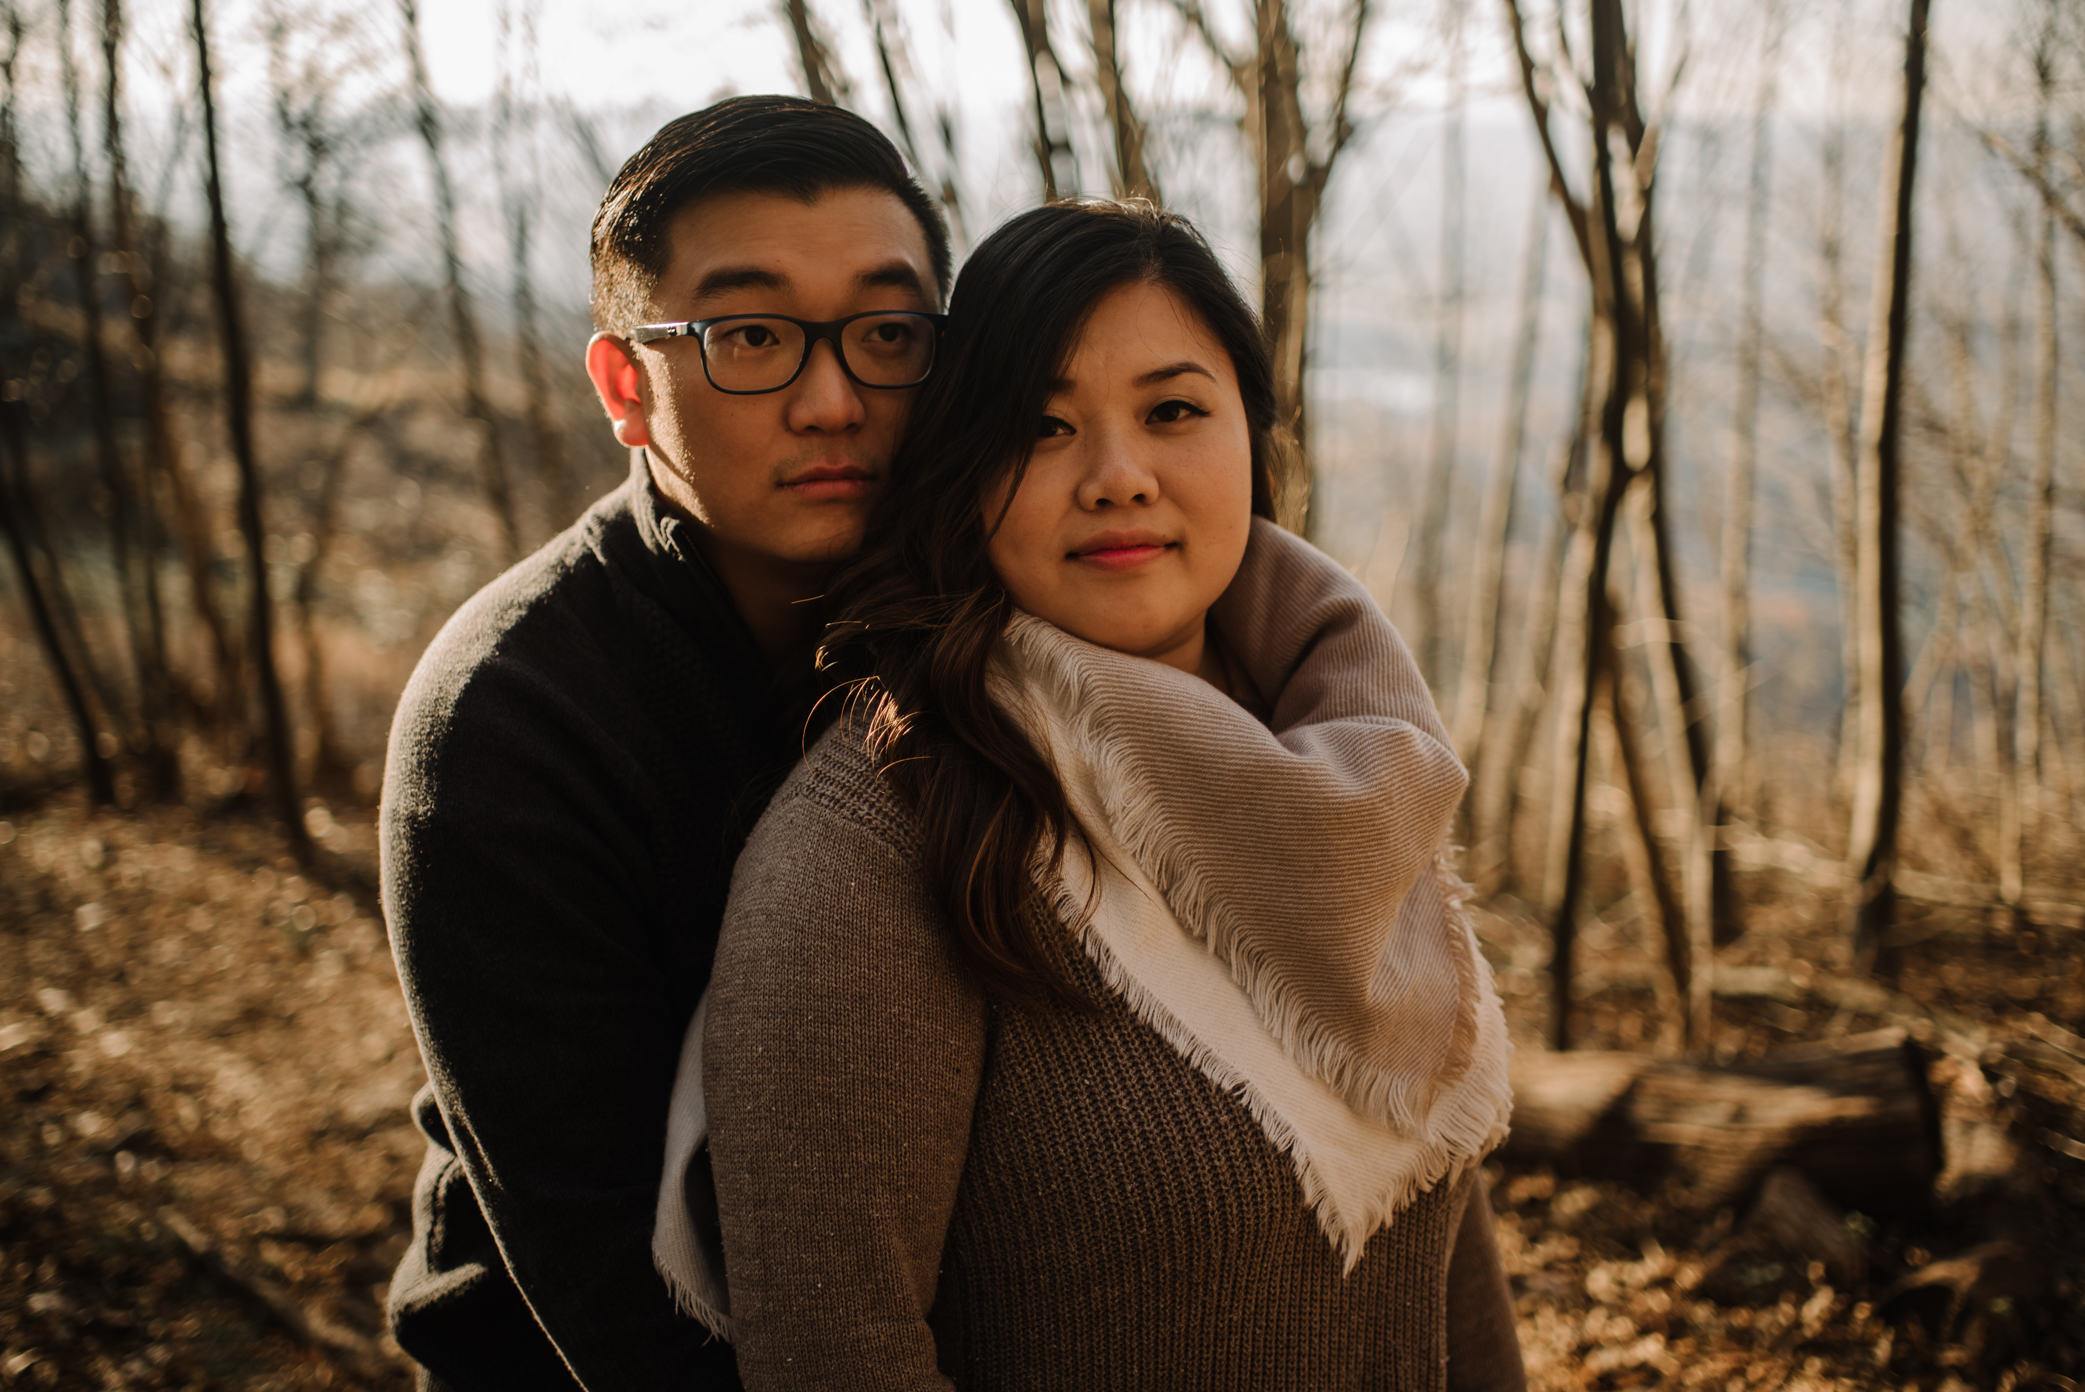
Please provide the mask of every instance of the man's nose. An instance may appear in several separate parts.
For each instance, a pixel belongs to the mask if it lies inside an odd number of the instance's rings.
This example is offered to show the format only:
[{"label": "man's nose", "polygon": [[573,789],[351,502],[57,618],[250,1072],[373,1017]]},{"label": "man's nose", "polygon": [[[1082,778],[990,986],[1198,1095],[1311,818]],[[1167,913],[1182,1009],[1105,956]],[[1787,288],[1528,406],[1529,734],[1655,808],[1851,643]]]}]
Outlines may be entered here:
[{"label": "man's nose", "polygon": [[827,339],[814,343],[802,372],[792,390],[787,415],[790,430],[800,432],[839,433],[861,424],[867,415],[861,389],[844,371],[836,345]]}]

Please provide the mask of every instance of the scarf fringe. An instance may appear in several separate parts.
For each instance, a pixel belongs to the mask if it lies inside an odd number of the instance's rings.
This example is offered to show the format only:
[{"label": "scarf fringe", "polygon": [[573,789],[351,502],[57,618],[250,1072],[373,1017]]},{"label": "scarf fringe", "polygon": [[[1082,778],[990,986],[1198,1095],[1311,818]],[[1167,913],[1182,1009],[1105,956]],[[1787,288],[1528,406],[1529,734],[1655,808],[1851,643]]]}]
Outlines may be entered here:
[{"label": "scarf fringe", "polygon": [[[1197,1072],[1238,1098],[1276,1151],[1292,1164],[1302,1195],[1327,1241],[1342,1261],[1342,1276],[1352,1274],[1373,1237],[1420,1197],[1445,1180],[1454,1182],[1505,1140],[1511,1109],[1504,1018],[1488,971],[1479,971],[1472,1034],[1478,1036],[1478,1063],[1426,1118],[1428,1132],[1415,1161],[1354,1204],[1343,1204],[1310,1147],[1274,1097],[1178,1018],[1150,985],[1135,975],[1108,946],[1103,927],[1088,918],[1085,901],[1060,882],[1055,898],[1061,922],[1086,924],[1080,943],[1110,989],[1120,997],[1140,1023],[1153,1030]],[[1437,856],[1436,873],[1457,891],[1448,901],[1451,920],[1461,929],[1471,955],[1478,949],[1465,904],[1468,887]],[[1497,1048],[1482,1049],[1485,1033],[1496,1033]],[[1482,1022],[1495,1023],[1494,1031],[1483,1030]]]},{"label": "scarf fringe", "polygon": [[[1204,880],[1183,848],[1193,842],[1172,825],[1163,799],[1125,766],[1126,762],[1094,728],[1092,713],[1110,708],[1082,664],[1052,654],[1024,663],[1027,678],[1049,682],[1056,709],[1074,713],[1069,720],[1052,720],[1029,699],[1030,729],[1068,734],[1077,745],[1073,756],[1094,772],[1097,787],[1116,804],[1097,809],[1110,823],[1106,829],[1148,873],[1188,932],[1201,939],[1226,964],[1272,1035],[1306,1071],[1323,1080],[1359,1114],[1412,1134],[1424,1130],[1437,1098],[1469,1073],[1477,1041],[1477,975],[1488,979],[1489,971],[1474,972],[1457,944],[1448,950],[1456,971],[1460,1008],[1437,1064],[1419,1078],[1384,1069],[1346,1045],[1329,1025],[1320,1020],[1237,926],[1222,899]],[[1431,869],[1443,898],[1449,933],[1467,925],[1462,896],[1468,890],[1435,852]],[[1384,936],[1391,934],[1427,867],[1423,867],[1389,914]],[[1065,643],[1055,632],[1037,624],[1022,635],[1034,643]]]}]

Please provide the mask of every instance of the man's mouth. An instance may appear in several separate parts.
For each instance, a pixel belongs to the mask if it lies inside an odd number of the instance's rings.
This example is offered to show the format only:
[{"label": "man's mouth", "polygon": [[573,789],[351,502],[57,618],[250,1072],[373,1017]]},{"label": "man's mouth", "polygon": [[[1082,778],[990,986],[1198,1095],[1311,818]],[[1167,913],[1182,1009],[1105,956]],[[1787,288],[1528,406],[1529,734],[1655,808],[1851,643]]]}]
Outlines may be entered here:
[{"label": "man's mouth", "polygon": [[1105,571],[1116,572],[1134,570],[1156,559],[1179,544],[1156,533],[1140,531],[1104,532],[1088,539],[1067,554],[1067,559]]},{"label": "man's mouth", "polygon": [[866,497],[877,481],[875,475],[862,465],[849,462],[832,462],[811,465],[791,473],[782,480],[778,487],[792,496],[809,501],[844,500]]}]

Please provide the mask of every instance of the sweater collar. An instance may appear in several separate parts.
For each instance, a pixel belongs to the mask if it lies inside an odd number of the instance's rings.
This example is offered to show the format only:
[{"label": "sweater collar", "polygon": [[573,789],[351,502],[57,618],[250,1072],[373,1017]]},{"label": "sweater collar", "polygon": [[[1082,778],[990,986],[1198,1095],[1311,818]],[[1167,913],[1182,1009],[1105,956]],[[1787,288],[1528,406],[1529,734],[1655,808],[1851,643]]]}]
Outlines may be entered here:
[{"label": "sweater collar", "polygon": [[631,450],[632,466],[628,486],[636,528],[648,557],[652,592],[682,626],[691,631],[728,671],[745,674],[747,686],[765,691],[773,674],[724,583],[708,559],[698,536],[699,525],[675,511],[661,495],[652,479],[647,451],[639,446]]}]

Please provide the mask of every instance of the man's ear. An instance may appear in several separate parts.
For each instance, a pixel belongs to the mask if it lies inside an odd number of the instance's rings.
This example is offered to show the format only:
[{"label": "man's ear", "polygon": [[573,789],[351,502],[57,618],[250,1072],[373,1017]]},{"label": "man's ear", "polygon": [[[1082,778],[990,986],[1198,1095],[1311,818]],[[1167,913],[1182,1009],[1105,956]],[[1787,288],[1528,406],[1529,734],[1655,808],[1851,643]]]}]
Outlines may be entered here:
[{"label": "man's ear", "polygon": [[631,345],[621,337],[603,332],[595,334],[589,342],[586,354],[587,371],[619,442],[626,447],[642,447],[650,444],[642,393],[643,373],[634,360]]}]

